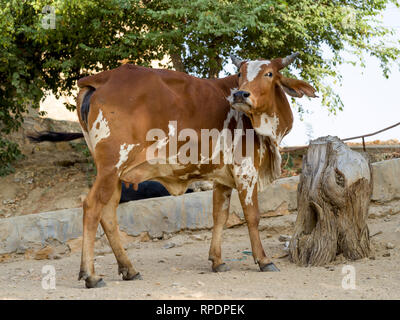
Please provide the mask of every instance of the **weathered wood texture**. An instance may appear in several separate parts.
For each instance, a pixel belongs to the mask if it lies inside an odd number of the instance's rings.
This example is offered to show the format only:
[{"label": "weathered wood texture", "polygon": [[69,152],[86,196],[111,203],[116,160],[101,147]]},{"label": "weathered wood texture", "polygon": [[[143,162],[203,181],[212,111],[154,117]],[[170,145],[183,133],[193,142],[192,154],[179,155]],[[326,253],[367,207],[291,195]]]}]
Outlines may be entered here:
[{"label": "weathered wood texture", "polygon": [[333,261],[338,254],[342,253],[347,258],[353,260],[368,256],[370,249],[369,232],[367,224],[368,209],[372,192],[372,179],[370,163],[362,154],[353,151],[336,137],[327,136],[311,141],[307,154],[303,157],[303,166],[297,193],[298,203],[298,214],[293,235],[289,247],[289,256],[292,262],[302,266],[315,265],[323,265]]}]

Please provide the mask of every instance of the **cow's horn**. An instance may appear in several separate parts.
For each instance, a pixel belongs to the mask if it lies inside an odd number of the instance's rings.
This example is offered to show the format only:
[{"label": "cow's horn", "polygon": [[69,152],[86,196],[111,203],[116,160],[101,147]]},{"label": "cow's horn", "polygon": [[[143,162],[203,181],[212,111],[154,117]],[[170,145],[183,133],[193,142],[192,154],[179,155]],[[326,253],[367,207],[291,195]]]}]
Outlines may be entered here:
[{"label": "cow's horn", "polygon": [[296,52],[282,59],[282,68],[284,68],[291,64],[299,55],[299,52]]},{"label": "cow's horn", "polygon": [[235,56],[231,55],[230,56],[230,57],[232,61],[233,64],[238,68],[240,68],[241,64],[245,61]]}]

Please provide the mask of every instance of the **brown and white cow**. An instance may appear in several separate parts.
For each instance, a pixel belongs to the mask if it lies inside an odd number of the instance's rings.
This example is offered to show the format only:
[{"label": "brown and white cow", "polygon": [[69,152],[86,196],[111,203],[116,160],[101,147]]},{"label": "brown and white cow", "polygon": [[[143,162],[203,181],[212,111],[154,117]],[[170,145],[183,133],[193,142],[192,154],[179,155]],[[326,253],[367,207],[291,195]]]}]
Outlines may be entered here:
[{"label": "brown and white cow", "polygon": [[[116,214],[121,192],[121,182],[136,184],[150,179],[161,182],[173,196],[183,194],[191,182],[198,180],[214,180],[213,203],[213,218],[214,224],[209,255],[213,271],[220,272],[229,270],[221,256],[221,234],[228,217],[230,197],[233,188],[237,189],[248,227],[254,260],[262,271],[279,271],[265,253],[261,243],[258,228],[260,216],[258,207],[257,192],[280,176],[280,164],[279,143],[292,127],[293,117],[285,92],[292,96],[300,97],[304,94],[313,98],[315,90],[303,81],[286,78],[278,72],[294,60],[295,54],[283,59],[248,61],[233,60],[240,69],[238,74],[219,79],[200,79],[177,71],[154,69],[131,65],[123,65],[115,69],[80,79],[78,83],[80,89],[77,99],[77,110],[82,131],[97,167],[97,177],[83,205],[83,245],[79,279],[84,279],[88,288],[104,286],[103,280],[94,273],[94,244],[97,227],[100,221],[118,262],[118,270],[124,280],[141,279],[140,274],[132,265],[120,241]],[[241,156],[250,144],[254,151],[251,156],[234,157],[227,150],[238,142],[242,142]],[[215,132],[225,132],[215,144],[211,137],[204,138],[202,134],[205,129]],[[166,136],[149,139],[149,132],[155,129],[167,133]],[[236,139],[232,144],[218,144],[226,138],[226,132]],[[180,156],[189,152],[192,161],[182,161]],[[235,130],[241,130],[249,135],[235,135]],[[217,156],[221,161],[211,161]],[[204,149],[203,142],[208,143]]]}]

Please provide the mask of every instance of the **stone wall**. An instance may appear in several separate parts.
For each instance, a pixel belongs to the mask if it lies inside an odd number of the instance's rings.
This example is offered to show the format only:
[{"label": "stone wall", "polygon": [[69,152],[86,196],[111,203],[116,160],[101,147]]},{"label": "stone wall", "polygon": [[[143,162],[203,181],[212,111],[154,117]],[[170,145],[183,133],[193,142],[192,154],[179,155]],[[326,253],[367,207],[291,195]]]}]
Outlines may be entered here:
[{"label": "stone wall", "polygon": [[[117,212],[121,231],[130,236],[138,236],[146,232],[152,238],[184,230],[208,229],[212,227],[212,191],[205,191],[174,197],[165,197],[129,202],[120,205]],[[0,220],[0,254],[16,252],[23,252],[29,248],[37,246],[43,247],[50,243],[57,243],[64,244],[68,241],[80,237],[82,233],[82,209],[76,208],[15,217]],[[389,214],[395,214],[400,212],[400,159],[394,159],[372,164],[373,172],[373,192],[370,209],[370,217],[372,218]],[[297,209],[297,185],[300,177],[291,177],[277,180],[267,189],[259,194],[259,204],[262,217],[292,214]],[[227,227],[244,223],[242,212],[236,191],[234,191],[231,203],[231,210]],[[97,236],[101,237],[103,233],[99,226]]]}]

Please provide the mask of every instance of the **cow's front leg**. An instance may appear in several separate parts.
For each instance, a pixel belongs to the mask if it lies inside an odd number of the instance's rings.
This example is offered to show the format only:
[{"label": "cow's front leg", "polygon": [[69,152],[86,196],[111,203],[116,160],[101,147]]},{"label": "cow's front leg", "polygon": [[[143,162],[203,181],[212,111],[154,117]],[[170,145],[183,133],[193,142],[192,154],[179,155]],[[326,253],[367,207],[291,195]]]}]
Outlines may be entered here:
[{"label": "cow's front leg", "polygon": [[256,264],[257,262],[261,271],[279,271],[279,270],[265,253],[261,242],[258,228],[259,224],[260,216],[258,205],[257,188],[257,183],[254,185],[249,187],[247,184],[244,185],[240,183],[238,187],[239,197],[243,210],[245,219],[248,227],[250,240],[251,244],[253,257]]},{"label": "cow's front leg", "polygon": [[209,258],[212,262],[212,270],[215,272],[221,272],[228,271],[229,267],[222,261],[221,254],[221,244],[222,234],[223,228],[228,218],[229,213],[230,197],[231,199],[232,188],[227,187],[220,184],[215,183],[213,191],[213,226],[212,237],[209,254]]}]

